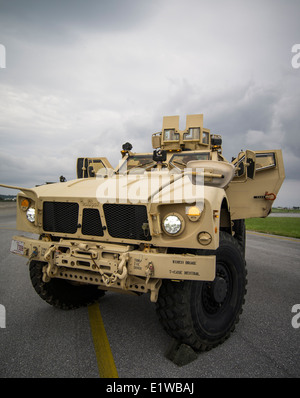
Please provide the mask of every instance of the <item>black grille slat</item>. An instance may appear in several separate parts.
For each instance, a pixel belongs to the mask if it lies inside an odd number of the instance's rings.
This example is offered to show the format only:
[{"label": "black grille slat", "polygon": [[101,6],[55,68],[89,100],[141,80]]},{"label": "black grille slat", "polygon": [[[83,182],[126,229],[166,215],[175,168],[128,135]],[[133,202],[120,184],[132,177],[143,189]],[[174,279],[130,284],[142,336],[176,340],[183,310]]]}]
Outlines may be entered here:
[{"label": "black grille slat", "polygon": [[142,228],[144,223],[144,227],[148,222],[146,206],[138,205],[114,204],[104,204],[103,206],[108,232],[112,237],[119,238],[133,239],[140,240],[144,240],[148,241],[151,240],[148,229]]},{"label": "black grille slat", "polygon": [[[71,202],[49,202],[45,201],[43,204],[43,231],[50,232],[75,234],[81,226],[81,232],[83,235],[96,236],[104,236],[104,228],[102,225],[99,209],[91,208],[84,208],[82,214],[82,220],[79,220],[79,204]],[[106,227],[109,235],[116,238],[142,240],[143,241],[151,241],[148,225],[147,210],[146,206],[140,205],[112,204],[104,204],[103,207],[106,223]]]},{"label": "black grille slat", "polygon": [[69,233],[77,233],[78,221],[79,206],[77,203],[63,202],[44,202],[43,207],[43,227],[44,231],[50,232]]},{"label": "black grille slat", "polygon": [[85,208],[84,210],[83,208],[82,229],[82,234],[87,235],[99,236],[103,236],[103,230],[99,212],[98,209],[93,209]]}]

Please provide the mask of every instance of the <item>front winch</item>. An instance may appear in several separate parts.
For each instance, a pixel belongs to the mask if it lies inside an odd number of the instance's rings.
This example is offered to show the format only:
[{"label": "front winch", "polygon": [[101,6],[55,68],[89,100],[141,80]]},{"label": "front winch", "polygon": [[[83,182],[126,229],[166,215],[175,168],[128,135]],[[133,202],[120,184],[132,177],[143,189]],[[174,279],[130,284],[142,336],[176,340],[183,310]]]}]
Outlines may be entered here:
[{"label": "front winch", "polygon": [[121,260],[118,266],[118,270],[114,272],[110,275],[105,274],[101,268],[101,266],[97,265],[91,253],[91,257],[93,263],[98,270],[102,277],[103,281],[106,286],[109,286],[115,283],[118,279],[120,280],[124,280],[124,283],[128,273],[127,270],[127,261],[129,260],[129,256],[128,253],[124,253],[120,256]]}]

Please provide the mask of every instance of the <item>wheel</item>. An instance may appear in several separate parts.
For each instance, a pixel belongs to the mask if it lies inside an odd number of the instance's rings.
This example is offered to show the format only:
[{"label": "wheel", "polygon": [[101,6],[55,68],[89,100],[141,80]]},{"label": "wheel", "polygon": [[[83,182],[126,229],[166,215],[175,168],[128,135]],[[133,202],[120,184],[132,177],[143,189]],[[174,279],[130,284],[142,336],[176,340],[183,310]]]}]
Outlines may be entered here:
[{"label": "wheel", "polygon": [[233,223],[234,238],[238,241],[242,250],[242,252],[245,258],[246,237],[245,219],[240,219],[238,220],[234,220]]},{"label": "wheel", "polygon": [[42,281],[43,272],[42,270],[46,263],[32,260],[29,266],[30,276],[32,284],[35,290],[40,297],[49,304],[57,308],[68,310],[78,308],[92,303],[105,294],[105,291],[97,289],[97,286],[85,285],[74,285],[65,280],[53,278],[47,283]]},{"label": "wheel", "polygon": [[167,333],[182,343],[189,345],[197,351],[204,351],[213,348],[227,339],[238,321],[242,310],[247,283],[245,261],[239,244],[232,236],[224,232],[220,232],[220,246],[216,251],[216,276],[213,282],[191,281],[183,281],[179,282],[168,280],[164,280],[159,292],[159,296],[156,305],[157,312],[160,320]]}]

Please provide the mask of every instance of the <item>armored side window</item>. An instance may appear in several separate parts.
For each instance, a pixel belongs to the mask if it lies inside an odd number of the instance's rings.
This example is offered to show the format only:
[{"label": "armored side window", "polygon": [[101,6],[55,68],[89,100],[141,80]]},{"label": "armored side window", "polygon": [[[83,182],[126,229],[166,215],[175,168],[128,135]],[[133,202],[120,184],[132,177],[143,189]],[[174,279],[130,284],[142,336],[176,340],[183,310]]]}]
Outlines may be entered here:
[{"label": "armored side window", "polygon": [[208,132],[204,132],[203,130],[202,140],[203,144],[209,144],[209,134]]},{"label": "armored side window", "polygon": [[189,128],[189,131],[186,133],[184,133],[183,138],[185,140],[195,140],[199,141],[200,137],[200,128]]},{"label": "armored side window", "polygon": [[263,170],[270,168],[272,168],[276,166],[275,153],[273,152],[270,152],[266,153],[256,153],[256,171],[260,171]]},{"label": "armored side window", "polygon": [[179,139],[179,133],[175,133],[175,129],[165,129],[164,132],[164,141],[178,141]]}]

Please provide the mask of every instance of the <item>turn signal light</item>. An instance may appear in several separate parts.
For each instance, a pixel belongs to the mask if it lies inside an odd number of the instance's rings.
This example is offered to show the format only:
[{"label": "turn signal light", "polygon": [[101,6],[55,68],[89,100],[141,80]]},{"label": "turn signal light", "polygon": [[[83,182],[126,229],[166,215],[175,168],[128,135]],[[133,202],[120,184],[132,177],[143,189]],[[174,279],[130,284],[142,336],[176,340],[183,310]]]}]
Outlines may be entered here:
[{"label": "turn signal light", "polygon": [[21,202],[21,208],[24,212],[25,211],[29,208],[30,203],[28,199],[23,199]]},{"label": "turn signal light", "polygon": [[193,206],[188,209],[187,215],[190,221],[198,221],[201,215],[201,213],[200,209],[196,206]]}]

